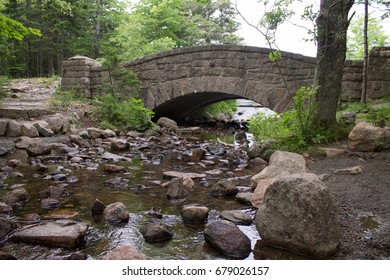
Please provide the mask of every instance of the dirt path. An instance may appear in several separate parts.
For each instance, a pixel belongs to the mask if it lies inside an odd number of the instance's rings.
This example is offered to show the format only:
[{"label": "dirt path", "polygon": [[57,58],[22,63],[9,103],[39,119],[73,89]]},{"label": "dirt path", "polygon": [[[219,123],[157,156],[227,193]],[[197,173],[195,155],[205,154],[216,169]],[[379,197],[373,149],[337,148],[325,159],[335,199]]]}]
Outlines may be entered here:
[{"label": "dirt path", "polygon": [[[339,209],[339,217],[341,225],[342,235],[340,250],[333,258],[338,259],[390,259],[390,152],[384,152],[382,153],[347,153],[341,156],[332,158],[319,157],[309,158],[307,164],[310,171],[319,175],[326,174],[324,181],[333,194],[337,202]],[[359,165],[363,167],[363,173],[356,175],[338,175],[334,174],[334,170],[352,167]]]}]

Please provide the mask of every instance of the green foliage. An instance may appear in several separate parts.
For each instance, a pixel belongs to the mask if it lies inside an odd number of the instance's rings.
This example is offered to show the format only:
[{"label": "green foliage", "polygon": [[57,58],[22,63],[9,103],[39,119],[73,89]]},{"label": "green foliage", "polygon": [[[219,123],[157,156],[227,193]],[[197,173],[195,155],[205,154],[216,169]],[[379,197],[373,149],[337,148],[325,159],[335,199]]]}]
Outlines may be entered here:
[{"label": "green foliage", "polygon": [[70,105],[75,104],[85,103],[86,101],[81,92],[75,89],[76,90],[71,90],[63,91],[58,89],[58,90],[53,93],[49,101],[49,104],[52,108],[57,109],[69,108]]},{"label": "green foliage", "polygon": [[275,62],[282,58],[282,53],[278,50],[274,50],[269,53],[269,57],[270,61]]},{"label": "green foliage", "polygon": [[146,108],[141,100],[136,98],[122,99],[109,94],[105,94],[96,98],[95,106],[96,110],[95,110],[102,123],[103,126],[113,128],[119,129],[124,131],[129,130],[145,131],[153,126],[151,119],[153,115],[153,111]]},{"label": "green foliage", "polygon": [[299,151],[307,147],[312,144],[318,144],[327,142],[336,134],[332,133],[338,128],[331,128],[333,132],[324,131],[322,127],[318,126],[316,122],[316,116],[318,105],[314,100],[317,90],[311,87],[301,87],[296,93],[294,100],[294,108],[279,115],[267,116],[260,114],[250,119],[249,124],[249,129],[254,135],[256,140],[259,141],[272,138],[276,140],[274,144],[276,148],[293,151]]},{"label": "green foliage", "polygon": [[0,107],[2,103],[2,100],[6,97],[7,93],[6,89],[4,87],[9,84],[10,79],[8,77],[4,76],[0,76]]},{"label": "green foliage", "polygon": [[237,110],[237,102],[234,98],[234,100],[230,100],[218,102],[212,104],[204,107],[197,111],[192,114],[193,118],[200,119],[208,120],[212,119],[216,119],[222,115],[223,114],[228,116],[232,116]]},{"label": "green foliage", "polygon": [[[363,43],[363,26],[364,16],[360,16],[353,19],[348,31],[347,48],[347,58],[353,60],[363,59],[364,54]],[[390,43],[389,36],[385,32],[382,24],[380,20],[375,18],[369,18],[368,27],[368,50],[375,46],[384,46]]]},{"label": "green foliage", "polygon": [[25,36],[29,34],[37,36],[41,36],[41,33],[39,29],[26,27],[20,22],[4,15],[0,13],[0,36],[5,36],[8,38],[19,40],[23,40]]}]

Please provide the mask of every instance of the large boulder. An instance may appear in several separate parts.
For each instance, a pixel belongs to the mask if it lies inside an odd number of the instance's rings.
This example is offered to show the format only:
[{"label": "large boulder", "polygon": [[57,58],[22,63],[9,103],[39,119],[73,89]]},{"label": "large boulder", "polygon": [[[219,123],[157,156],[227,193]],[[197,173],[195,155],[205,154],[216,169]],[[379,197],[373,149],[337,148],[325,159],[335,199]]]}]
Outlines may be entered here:
[{"label": "large boulder", "polygon": [[68,122],[67,118],[62,115],[58,114],[56,115],[47,117],[45,120],[48,124],[50,128],[53,132],[57,134],[61,133],[65,133],[67,129]]},{"label": "large boulder", "polygon": [[45,137],[49,137],[54,135],[54,133],[52,129],[50,128],[49,124],[45,121],[38,121],[34,123],[34,125],[37,130],[41,136]]},{"label": "large boulder", "polygon": [[0,241],[1,241],[6,238],[9,233],[17,228],[17,224],[13,221],[6,219],[0,218]]},{"label": "large boulder", "polygon": [[359,122],[351,131],[348,137],[348,145],[351,150],[356,151],[367,152],[380,150],[385,149],[390,149],[390,130],[388,129],[373,126],[373,125],[367,122]]},{"label": "large boulder", "polygon": [[129,213],[124,204],[120,202],[115,202],[117,203],[113,203],[106,206],[103,212],[103,219],[109,223],[114,224],[116,224],[126,222],[129,220]]},{"label": "large boulder", "polygon": [[9,137],[20,137],[22,133],[21,128],[21,124],[18,122],[14,120],[9,120],[7,128],[6,136]]},{"label": "large boulder", "polygon": [[178,126],[176,122],[176,121],[173,120],[165,117],[162,117],[158,119],[157,123],[160,127],[167,128],[171,130],[176,131],[178,130]]},{"label": "large boulder", "polygon": [[230,221],[238,225],[250,225],[252,222],[252,218],[246,213],[240,210],[225,210],[221,212],[220,215],[222,219]]},{"label": "large boulder", "polygon": [[82,241],[88,229],[88,225],[84,223],[71,220],[64,220],[66,219],[53,222],[48,222],[39,224],[35,226],[28,226],[14,233],[11,238],[12,241],[46,245],[58,247],[62,247],[71,248],[77,247]]},{"label": "large boulder", "polygon": [[307,172],[306,162],[303,156],[295,153],[283,151],[275,151],[271,156],[269,161],[269,165],[265,168],[258,174],[252,177],[252,181],[256,182],[262,179],[271,178],[292,174],[298,173],[302,173]]},{"label": "large boulder", "polygon": [[33,138],[35,137],[39,137],[39,133],[35,126],[33,124],[29,123],[22,123],[21,126],[21,134],[24,136]]},{"label": "large boulder", "polygon": [[204,233],[205,241],[213,247],[217,249],[227,256],[231,258],[242,259],[247,258],[251,251],[251,243],[249,238],[233,223],[229,221],[223,220],[225,221],[218,221],[207,225]]},{"label": "large boulder", "polygon": [[50,154],[52,151],[52,145],[44,143],[45,142],[36,142],[38,143],[34,143],[28,146],[27,145],[26,151],[29,156],[38,156]]},{"label": "large boulder", "polygon": [[302,174],[296,174],[277,178],[267,189],[265,194],[263,203],[259,206],[255,220],[256,226],[263,241],[272,246],[282,248],[296,253],[316,258],[327,258],[336,252],[340,241],[340,231],[335,202],[327,187],[318,178],[315,174],[307,173]]}]

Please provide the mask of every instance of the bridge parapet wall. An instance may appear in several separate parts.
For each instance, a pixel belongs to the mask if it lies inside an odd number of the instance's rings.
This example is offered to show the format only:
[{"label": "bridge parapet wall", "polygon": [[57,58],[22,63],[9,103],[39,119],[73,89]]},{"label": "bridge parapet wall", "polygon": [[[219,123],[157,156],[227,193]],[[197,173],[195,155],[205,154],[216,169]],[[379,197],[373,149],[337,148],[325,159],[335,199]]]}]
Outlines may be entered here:
[{"label": "bridge parapet wall", "polygon": [[[142,82],[142,88],[141,97],[147,107],[153,109],[173,99],[187,95],[193,95],[199,93],[216,93],[211,98],[209,94],[206,101],[190,105],[203,106],[209,103],[229,98],[245,98],[254,100],[276,111],[284,111],[291,101],[291,96],[300,86],[312,84],[315,67],[315,58],[287,52],[282,52],[283,56],[278,62],[278,66],[269,60],[269,50],[261,48],[244,46],[199,46],[190,48],[182,48],[147,56],[143,58],[123,63],[123,67],[133,70]],[[97,87],[106,73],[100,64],[90,58],[77,56],[63,62],[62,89],[82,89],[87,97],[91,97],[97,93]],[[368,98],[376,98],[390,95],[390,47],[375,48],[370,52],[368,84]],[[361,90],[363,61],[346,61],[344,70],[343,85],[343,99],[359,99]]]}]

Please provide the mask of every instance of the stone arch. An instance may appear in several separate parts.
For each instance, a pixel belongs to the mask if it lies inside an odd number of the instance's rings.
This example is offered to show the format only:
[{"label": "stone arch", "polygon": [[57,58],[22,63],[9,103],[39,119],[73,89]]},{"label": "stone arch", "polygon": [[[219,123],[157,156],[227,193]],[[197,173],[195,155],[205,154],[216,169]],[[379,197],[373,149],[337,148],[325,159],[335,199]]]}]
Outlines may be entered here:
[{"label": "stone arch", "polygon": [[314,74],[315,59],[289,53],[283,53],[283,58],[278,62],[279,66],[269,60],[269,49],[241,46],[221,46],[217,45],[178,49],[145,57],[141,59],[125,63],[124,67],[133,70],[142,82],[142,88],[141,97],[147,107],[155,111],[156,117],[165,116],[178,120],[183,118],[189,113],[208,104],[224,100],[241,98],[252,100],[278,112],[284,111],[290,104],[292,100],[291,92],[295,92],[301,85],[310,85]]}]

